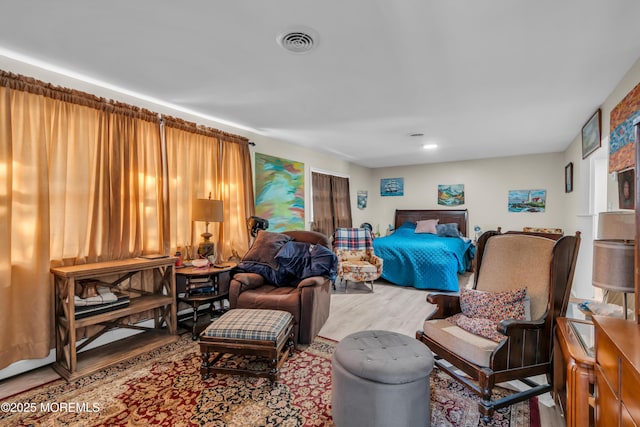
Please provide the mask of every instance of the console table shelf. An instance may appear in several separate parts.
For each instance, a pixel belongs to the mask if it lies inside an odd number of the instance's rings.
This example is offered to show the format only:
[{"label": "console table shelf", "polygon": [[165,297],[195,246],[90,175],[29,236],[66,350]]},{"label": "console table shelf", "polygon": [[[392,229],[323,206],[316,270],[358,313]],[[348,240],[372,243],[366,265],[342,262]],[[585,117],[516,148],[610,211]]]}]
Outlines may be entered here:
[{"label": "console table shelf", "polygon": [[[54,276],[55,300],[56,360],[52,367],[66,380],[72,380],[164,345],[177,341],[176,308],[175,256],[155,259],[137,258],[63,267],[55,267],[50,270]],[[75,290],[81,281],[96,281],[102,286],[114,288],[129,295],[130,301],[128,306],[78,319],[75,318]],[[108,331],[118,328],[127,328],[142,331],[141,333],[85,351],[79,351]],[[149,327],[140,325],[130,316],[148,311],[153,313],[153,326]],[[78,331],[86,327],[86,340],[78,345]]]}]

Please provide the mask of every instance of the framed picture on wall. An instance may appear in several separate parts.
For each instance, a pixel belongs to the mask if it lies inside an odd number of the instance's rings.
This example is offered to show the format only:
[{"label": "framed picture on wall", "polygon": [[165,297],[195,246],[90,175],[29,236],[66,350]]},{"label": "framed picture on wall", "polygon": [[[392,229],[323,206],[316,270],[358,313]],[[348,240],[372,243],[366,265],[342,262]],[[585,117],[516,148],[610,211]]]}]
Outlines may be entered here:
[{"label": "framed picture on wall", "polygon": [[571,162],[565,166],[565,193],[569,193],[573,191],[573,163]]},{"label": "framed picture on wall", "polygon": [[619,203],[619,209],[635,209],[635,189],[634,185],[635,177],[635,169],[631,168],[617,173],[617,177],[618,181]]},{"label": "framed picture on wall", "polygon": [[582,128],[582,157],[583,159],[587,157],[601,146],[601,111],[599,108]]}]

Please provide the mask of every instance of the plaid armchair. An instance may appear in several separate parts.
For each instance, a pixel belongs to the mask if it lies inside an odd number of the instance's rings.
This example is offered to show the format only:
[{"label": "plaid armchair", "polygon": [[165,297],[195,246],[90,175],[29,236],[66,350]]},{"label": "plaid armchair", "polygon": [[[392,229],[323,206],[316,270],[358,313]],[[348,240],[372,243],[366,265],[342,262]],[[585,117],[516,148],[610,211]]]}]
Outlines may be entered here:
[{"label": "plaid armchair", "polygon": [[338,268],[337,275],[340,280],[345,282],[345,290],[348,281],[370,283],[372,293],[373,291],[373,281],[380,277],[382,273],[383,264],[383,260],[375,255],[373,248],[371,231],[365,228],[337,228],[334,234],[333,246],[334,252],[338,258]]}]

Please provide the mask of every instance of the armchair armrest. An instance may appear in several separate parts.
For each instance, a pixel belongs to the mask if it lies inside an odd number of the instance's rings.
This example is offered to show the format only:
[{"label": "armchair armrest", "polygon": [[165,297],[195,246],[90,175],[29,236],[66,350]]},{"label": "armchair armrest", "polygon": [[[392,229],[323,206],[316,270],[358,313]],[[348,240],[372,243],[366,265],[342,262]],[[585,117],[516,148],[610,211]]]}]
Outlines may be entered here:
[{"label": "armchair armrest", "polygon": [[508,336],[521,335],[523,330],[528,330],[541,329],[544,327],[545,323],[544,319],[536,320],[526,320],[508,319],[502,321],[498,323],[497,328],[498,332]]},{"label": "armchair armrest", "polygon": [[232,280],[239,282],[241,286],[241,291],[256,288],[265,284],[265,278],[259,274],[255,273],[247,272],[242,273],[237,273],[233,276]]},{"label": "armchair armrest", "polygon": [[497,326],[497,331],[509,337],[502,341],[499,346],[495,349],[491,357],[491,368],[494,370],[503,370],[509,367],[524,366],[530,366],[534,364],[542,364],[547,363],[550,359],[551,354],[549,350],[549,346],[544,337],[545,319],[544,318],[537,320],[522,320],[510,319],[499,322]]},{"label": "armchair armrest", "polygon": [[434,293],[427,295],[426,301],[437,306],[437,310],[429,317],[432,319],[441,319],[449,317],[461,312],[459,300],[459,295],[454,295]]},{"label": "armchair armrest", "polygon": [[247,273],[238,273],[234,274],[229,283],[229,300],[230,308],[236,308],[239,294],[244,291],[262,286],[265,282],[264,277],[256,273],[245,272]]},{"label": "armchair armrest", "polygon": [[321,276],[312,276],[314,277],[310,277],[306,278],[299,282],[299,283],[296,288],[300,288],[316,286],[320,286],[327,282],[329,279],[326,278]]}]

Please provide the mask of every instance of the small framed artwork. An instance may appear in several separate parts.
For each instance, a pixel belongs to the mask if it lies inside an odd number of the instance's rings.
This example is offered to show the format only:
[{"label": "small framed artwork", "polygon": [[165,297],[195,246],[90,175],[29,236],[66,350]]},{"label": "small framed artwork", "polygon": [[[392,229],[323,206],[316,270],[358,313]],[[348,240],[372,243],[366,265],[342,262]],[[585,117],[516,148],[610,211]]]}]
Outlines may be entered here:
[{"label": "small framed artwork", "polygon": [[635,190],[634,186],[635,178],[635,169],[631,168],[617,173],[617,177],[618,181],[619,203],[619,209],[635,209]]},{"label": "small framed artwork", "polygon": [[582,157],[583,159],[587,157],[601,146],[601,111],[599,108],[582,128]]},{"label": "small framed artwork", "polygon": [[452,206],[461,205],[465,203],[464,194],[464,184],[457,184],[453,185],[438,185],[438,198],[437,202],[439,205]]},{"label": "small framed artwork", "polygon": [[404,178],[382,178],[380,181],[380,196],[404,196]]},{"label": "small framed artwork", "polygon": [[546,190],[542,189],[536,189],[532,190],[509,190],[508,195],[508,212],[519,212],[530,213],[545,212],[546,206]]},{"label": "small framed artwork", "polygon": [[573,191],[573,163],[571,162],[565,166],[565,193],[569,193]]}]

